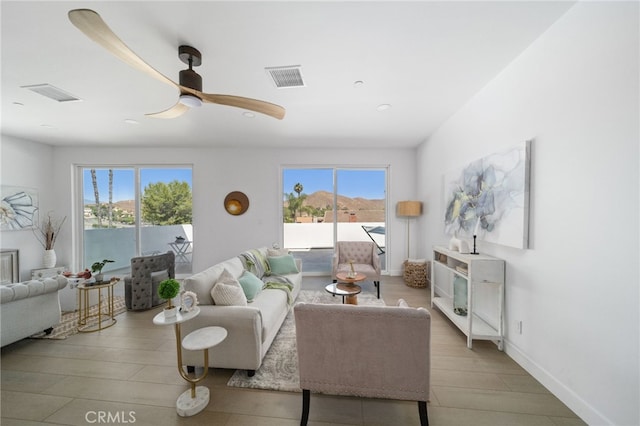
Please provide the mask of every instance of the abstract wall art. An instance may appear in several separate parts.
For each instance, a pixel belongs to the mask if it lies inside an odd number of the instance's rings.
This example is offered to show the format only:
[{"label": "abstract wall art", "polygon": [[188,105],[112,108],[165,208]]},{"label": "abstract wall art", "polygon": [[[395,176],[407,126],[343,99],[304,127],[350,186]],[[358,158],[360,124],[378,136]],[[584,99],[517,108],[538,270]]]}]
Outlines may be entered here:
[{"label": "abstract wall art", "polygon": [[38,195],[36,189],[2,185],[0,189],[0,230],[14,230],[29,229],[38,224]]},{"label": "abstract wall art", "polygon": [[492,154],[472,162],[459,170],[446,174],[444,178],[445,214],[445,233],[463,238],[472,238],[475,232],[479,240],[517,248],[528,248],[530,151],[531,141],[526,141],[507,151]]}]

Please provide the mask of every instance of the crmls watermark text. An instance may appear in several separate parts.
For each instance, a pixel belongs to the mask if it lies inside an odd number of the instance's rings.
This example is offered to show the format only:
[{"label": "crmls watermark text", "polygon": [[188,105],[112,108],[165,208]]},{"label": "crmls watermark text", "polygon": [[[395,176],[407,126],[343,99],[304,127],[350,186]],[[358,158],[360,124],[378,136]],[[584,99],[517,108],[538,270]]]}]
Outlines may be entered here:
[{"label": "crmls watermark text", "polygon": [[131,411],[127,412],[123,411],[118,411],[114,412],[108,411],[88,411],[85,415],[85,421],[90,424],[123,424],[134,423],[136,422],[135,411]]}]

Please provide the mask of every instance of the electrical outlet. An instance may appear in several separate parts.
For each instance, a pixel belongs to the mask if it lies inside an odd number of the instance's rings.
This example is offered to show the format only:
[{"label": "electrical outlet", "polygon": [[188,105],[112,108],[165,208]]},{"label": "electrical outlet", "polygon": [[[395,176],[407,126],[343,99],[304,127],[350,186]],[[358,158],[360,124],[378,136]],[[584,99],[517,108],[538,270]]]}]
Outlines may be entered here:
[{"label": "electrical outlet", "polygon": [[517,320],[513,322],[513,329],[515,334],[522,334],[522,322],[521,320]]}]

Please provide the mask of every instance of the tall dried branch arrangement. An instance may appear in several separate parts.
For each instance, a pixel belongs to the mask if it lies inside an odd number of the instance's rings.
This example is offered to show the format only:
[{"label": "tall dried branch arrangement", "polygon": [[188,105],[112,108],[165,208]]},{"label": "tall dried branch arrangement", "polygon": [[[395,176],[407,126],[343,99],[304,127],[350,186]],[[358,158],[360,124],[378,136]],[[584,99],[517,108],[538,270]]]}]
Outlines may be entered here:
[{"label": "tall dried branch arrangement", "polygon": [[47,250],[53,249],[55,243],[61,228],[66,219],[66,216],[60,220],[56,220],[51,217],[51,213],[48,213],[46,219],[44,219],[38,227],[34,227],[33,230],[34,234],[43,247]]}]

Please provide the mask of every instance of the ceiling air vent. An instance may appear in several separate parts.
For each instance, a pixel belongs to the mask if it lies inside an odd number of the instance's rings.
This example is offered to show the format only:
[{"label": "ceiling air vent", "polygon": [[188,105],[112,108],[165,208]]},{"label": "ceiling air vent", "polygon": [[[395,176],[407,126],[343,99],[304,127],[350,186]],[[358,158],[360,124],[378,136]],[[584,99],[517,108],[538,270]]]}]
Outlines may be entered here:
[{"label": "ceiling air vent", "polygon": [[81,99],[75,96],[56,87],[49,84],[38,84],[36,85],[21,86],[21,88],[27,89],[44,96],[54,100],[58,102],[66,102],[81,101]]},{"label": "ceiling air vent", "polygon": [[304,87],[305,85],[302,75],[300,65],[293,66],[268,67],[264,69],[269,73],[277,88],[283,88]]}]

